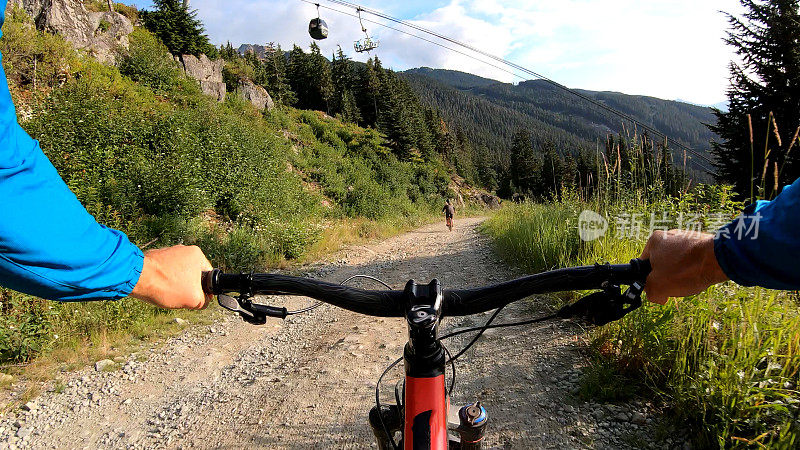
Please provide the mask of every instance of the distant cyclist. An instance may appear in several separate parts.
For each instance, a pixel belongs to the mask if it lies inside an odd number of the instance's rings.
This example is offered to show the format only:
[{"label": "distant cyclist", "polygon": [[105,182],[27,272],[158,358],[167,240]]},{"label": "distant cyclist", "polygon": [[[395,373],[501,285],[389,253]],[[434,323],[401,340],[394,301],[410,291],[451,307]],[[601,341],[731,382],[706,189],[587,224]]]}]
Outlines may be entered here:
[{"label": "distant cyclist", "polygon": [[455,212],[455,208],[452,205],[450,199],[447,199],[442,211],[444,212],[446,220],[446,224],[450,231],[452,231],[453,225],[453,220]]}]

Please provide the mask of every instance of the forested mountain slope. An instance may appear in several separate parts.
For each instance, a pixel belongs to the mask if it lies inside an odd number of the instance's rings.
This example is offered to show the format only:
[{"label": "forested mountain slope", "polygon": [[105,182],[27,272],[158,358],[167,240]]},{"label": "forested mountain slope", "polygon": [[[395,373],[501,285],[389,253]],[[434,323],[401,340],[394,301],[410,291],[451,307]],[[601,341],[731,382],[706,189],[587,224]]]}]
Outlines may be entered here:
[{"label": "forested mountain slope", "polygon": [[[521,128],[528,128],[533,135],[534,146],[553,143],[560,152],[573,152],[583,149],[594,149],[598,138],[602,141],[608,133],[624,133],[622,122],[618,117],[541,80],[526,81],[515,85],[496,81],[457,71],[425,68],[410,69],[402,73],[425,103],[442,111],[445,118],[463,129],[464,133],[476,144],[484,145],[501,154],[509,145],[512,135]],[[679,142],[705,154],[714,135],[703,125],[715,120],[710,108],[644,96],[635,96],[612,92],[578,91],[636,118]]]}]

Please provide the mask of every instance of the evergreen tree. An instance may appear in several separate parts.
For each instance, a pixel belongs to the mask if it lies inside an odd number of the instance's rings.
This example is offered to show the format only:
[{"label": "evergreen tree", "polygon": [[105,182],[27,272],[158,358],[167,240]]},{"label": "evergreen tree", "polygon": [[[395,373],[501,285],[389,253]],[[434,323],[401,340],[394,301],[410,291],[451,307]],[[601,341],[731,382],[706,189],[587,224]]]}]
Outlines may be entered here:
[{"label": "evergreen tree", "polygon": [[355,97],[351,90],[346,90],[340,95],[339,106],[339,115],[343,121],[357,124],[361,119],[361,117]]},{"label": "evergreen tree", "polygon": [[717,177],[719,181],[732,184],[741,196],[752,201],[759,196],[769,198],[775,194],[775,188],[788,183],[800,176],[800,151],[788,152],[795,142],[791,139],[800,124],[800,17],[798,0],[740,0],[747,11],[741,19],[728,15],[731,26],[726,42],[733,47],[742,60],[742,64],[730,63],[731,85],[728,91],[729,112],[715,111],[717,123],[709,128],[721,138],[712,143],[712,152],[716,158]]},{"label": "evergreen tree", "polygon": [[287,76],[290,85],[297,98],[296,107],[302,109],[311,109],[314,102],[312,90],[313,76],[313,70],[311,66],[311,62],[307,56],[299,46],[294,45],[290,53],[287,68]]},{"label": "evergreen tree", "polygon": [[197,56],[201,54],[206,54],[212,59],[218,56],[217,48],[209,43],[208,38],[204,33],[204,28],[200,20],[196,19],[196,11],[190,11],[181,0],[153,0],[153,5],[157,8],[153,11],[144,10],[140,12],[140,18],[143,24],[147,29],[160,38],[172,54],[178,55],[183,54],[189,54]]},{"label": "evergreen tree", "polygon": [[313,41],[310,47],[311,52],[308,56],[311,70],[313,83],[312,90],[312,109],[328,112],[330,115],[330,104],[333,97],[333,83],[330,63],[321,53],[319,46]]},{"label": "evergreen tree", "polygon": [[357,95],[359,106],[364,124],[368,126],[372,126],[376,125],[378,118],[378,96],[380,92],[381,83],[380,76],[382,69],[380,62],[377,57],[370,58],[360,71],[359,76],[359,82],[360,90]]},{"label": "evergreen tree", "polygon": [[328,112],[328,106],[333,94],[333,87],[330,64],[326,58],[320,54],[320,50],[316,43],[311,43],[311,52],[307,54],[299,47],[295,45],[290,53],[287,72],[288,79],[293,91],[297,94],[297,107],[303,109],[319,110]]},{"label": "evergreen tree", "polygon": [[353,123],[359,123],[361,120],[361,114],[359,110],[358,103],[354,92],[357,86],[357,76],[353,63],[347,55],[339,47],[331,62],[331,73],[333,88],[333,92],[331,110],[340,116],[342,120]]},{"label": "evergreen tree", "polygon": [[220,47],[219,52],[219,56],[227,61],[230,61],[239,58],[240,56],[237,50],[233,48],[233,47],[229,40],[225,45]]},{"label": "evergreen tree", "polygon": [[475,163],[479,184],[491,191],[497,190],[499,186],[499,180],[496,167],[497,163],[494,159],[492,154],[486,145],[479,145],[475,151]]},{"label": "evergreen tree", "polygon": [[541,160],[536,154],[533,148],[531,134],[527,129],[523,129],[515,133],[512,139],[511,150],[511,154],[510,179],[514,186],[521,192],[530,195],[534,194],[537,186],[540,182],[540,175],[543,165]]},{"label": "evergreen tree", "polygon": [[286,57],[280,45],[274,46],[271,42],[268,46],[271,50],[267,52],[267,57],[263,63],[267,82],[267,88],[274,101],[287,106],[291,106],[295,104],[297,100],[297,96],[292,89],[287,78],[287,66]]}]

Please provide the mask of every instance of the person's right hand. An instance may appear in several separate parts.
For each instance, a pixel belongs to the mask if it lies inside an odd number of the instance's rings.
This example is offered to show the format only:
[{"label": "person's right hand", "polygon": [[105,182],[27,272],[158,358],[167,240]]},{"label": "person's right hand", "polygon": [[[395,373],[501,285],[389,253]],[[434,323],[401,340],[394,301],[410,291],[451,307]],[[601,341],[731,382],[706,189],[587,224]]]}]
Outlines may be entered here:
[{"label": "person's right hand", "polygon": [[141,276],[132,292],[131,296],[163,308],[172,309],[204,309],[212,299],[212,295],[203,293],[201,282],[202,272],[213,270],[212,266],[199,247],[178,245],[173,247],[151,250],[145,253],[144,265]]},{"label": "person's right hand", "polygon": [[648,241],[640,257],[650,261],[652,269],[646,281],[645,290],[649,301],[660,304],[665,304],[669,297],[683,297],[699,293],[712,285],[728,280],[718,263],[714,251],[714,234],[671,230],[667,232],[655,231]]}]

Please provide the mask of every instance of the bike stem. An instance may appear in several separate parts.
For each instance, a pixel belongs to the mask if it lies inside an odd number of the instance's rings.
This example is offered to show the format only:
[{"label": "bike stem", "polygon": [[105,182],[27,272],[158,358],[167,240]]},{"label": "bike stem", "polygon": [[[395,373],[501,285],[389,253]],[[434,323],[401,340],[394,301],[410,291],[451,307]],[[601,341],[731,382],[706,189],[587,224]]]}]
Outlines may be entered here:
[{"label": "bike stem", "polygon": [[420,285],[412,280],[407,283],[404,291],[406,302],[406,317],[409,335],[409,339],[404,348],[404,362],[406,378],[404,397],[404,421],[403,444],[405,449],[428,448],[432,450],[446,450],[448,446],[447,421],[448,401],[445,386],[445,351],[438,337],[439,324],[442,316],[441,307],[443,300],[442,288],[438,280],[434,279],[428,285]]},{"label": "bike stem", "polygon": [[404,363],[407,376],[416,377],[435,377],[444,374],[445,366],[445,352],[441,343],[438,339],[438,332],[441,319],[442,289],[438,280],[434,279],[428,285],[420,285],[411,279],[406,285],[404,292],[407,300],[406,317],[408,327],[409,339],[404,349]]}]

